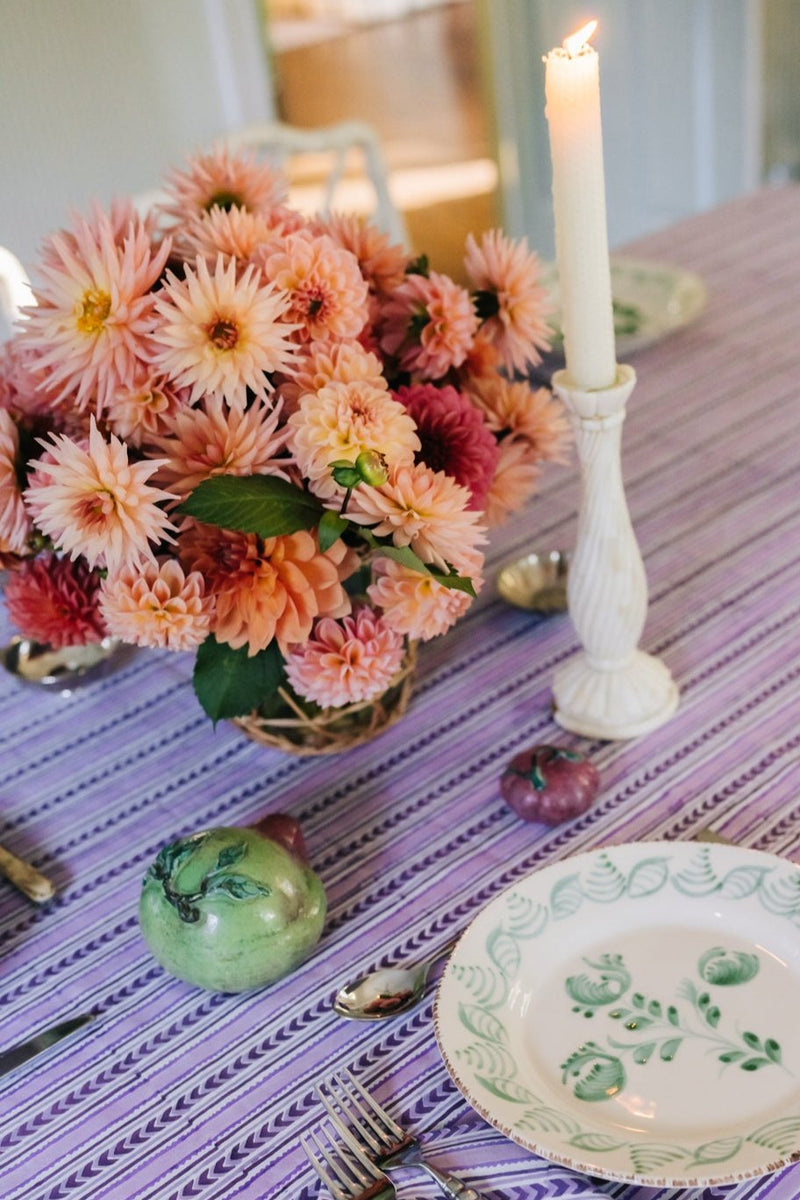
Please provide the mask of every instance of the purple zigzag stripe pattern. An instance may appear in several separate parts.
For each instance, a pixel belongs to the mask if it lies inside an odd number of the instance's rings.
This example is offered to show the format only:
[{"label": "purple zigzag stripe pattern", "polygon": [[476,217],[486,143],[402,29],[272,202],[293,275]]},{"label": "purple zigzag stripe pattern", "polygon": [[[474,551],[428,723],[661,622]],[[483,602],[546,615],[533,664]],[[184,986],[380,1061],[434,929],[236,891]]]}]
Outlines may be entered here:
[{"label": "purple zigzag stripe pattern", "polygon": [[[299,759],[256,746],[224,721],[212,728],[192,696],[190,659],[160,652],[135,654],[117,672],[65,699],[0,676],[0,778],[4,803],[0,841],[53,876],[58,895],[39,909],[0,885],[2,1046],[10,1046],[67,1014],[94,1009],[95,1022],[3,1079],[0,1143],[4,1200],[316,1200],[321,1192],[299,1142],[323,1117],[313,1086],[329,1073],[348,1066],[441,1162],[488,1196],[507,1200],[798,1200],[800,1163],[762,1178],[697,1189],[646,1188],[549,1163],[504,1136],[467,1103],[444,1065],[432,1029],[435,981],[418,1007],[388,1023],[351,1025],[335,1017],[330,1002],[336,984],[373,965],[423,959],[447,942],[503,891],[556,860],[605,844],[648,839],[680,840],[709,825],[748,845],[789,857],[800,854],[796,701],[800,671],[799,534],[796,480],[800,433],[794,410],[800,355],[793,314],[800,308],[800,189],[763,191],[647,239],[631,253],[699,271],[711,296],[701,322],[648,349],[627,418],[623,458],[627,498],[647,569],[651,597],[643,647],[665,658],[681,688],[680,710],[663,729],[623,744],[576,739],[555,725],[550,707],[553,672],[576,651],[568,619],[543,619],[506,607],[491,586],[498,566],[536,546],[575,544],[575,469],[544,473],[541,496],[525,516],[492,532],[484,590],[460,624],[422,649],[414,698],[404,719],[378,739],[336,759]],[[246,825],[270,811],[288,811],[301,821],[312,863],[328,893],[328,914],[319,947],[290,976],[252,994],[205,993],[170,977],[149,955],[136,925],[143,872],[165,841],[214,824]],[[553,828],[516,819],[499,796],[498,776],[511,755],[528,745],[548,741],[588,752],[601,770],[601,793],[583,816]]]}]

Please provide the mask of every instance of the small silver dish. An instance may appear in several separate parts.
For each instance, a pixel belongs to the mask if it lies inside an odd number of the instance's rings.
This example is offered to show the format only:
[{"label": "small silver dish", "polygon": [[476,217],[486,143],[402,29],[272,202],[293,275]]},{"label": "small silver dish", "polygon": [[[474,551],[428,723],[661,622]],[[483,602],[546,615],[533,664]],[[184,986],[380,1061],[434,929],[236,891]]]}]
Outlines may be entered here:
[{"label": "small silver dish", "polygon": [[26,681],[48,686],[57,685],[73,686],[79,683],[88,682],[104,673],[110,661],[123,646],[117,638],[108,637],[98,642],[55,649],[30,639],[15,638],[0,651],[3,665],[8,672]]},{"label": "small silver dish", "polygon": [[508,603],[525,610],[543,615],[550,615],[567,611],[567,583],[569,556],[565,550],[551,550],[543,552],[532,552],[508,563],[501,568],[497,577],[497,586],[500,596]]}]

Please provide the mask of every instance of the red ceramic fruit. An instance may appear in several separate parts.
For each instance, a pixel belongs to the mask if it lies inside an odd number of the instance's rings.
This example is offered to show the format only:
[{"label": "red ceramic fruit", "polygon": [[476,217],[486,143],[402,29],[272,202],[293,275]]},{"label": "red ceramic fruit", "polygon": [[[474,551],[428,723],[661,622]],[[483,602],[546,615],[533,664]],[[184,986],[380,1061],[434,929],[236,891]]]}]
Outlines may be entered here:
[{"label": "red ceramic fruit", "polygon": [[526,821],[538,821],[552,825],[571,819],[585,812],[591,805],[599,790],[599,774],[596,767],[583,755],[550,745],[539,745],[520,752],[507,765],[501,777],[500,786],[502,796],[516,814]]},{"label": "red ceramic fruit", "polygon": [[277,842],[303,862],[308,862],[308,856],[304,837],[300,826],[297,820],[288,814],[282,813],[270,813],[253,823],[250,827],[266,838]]}]

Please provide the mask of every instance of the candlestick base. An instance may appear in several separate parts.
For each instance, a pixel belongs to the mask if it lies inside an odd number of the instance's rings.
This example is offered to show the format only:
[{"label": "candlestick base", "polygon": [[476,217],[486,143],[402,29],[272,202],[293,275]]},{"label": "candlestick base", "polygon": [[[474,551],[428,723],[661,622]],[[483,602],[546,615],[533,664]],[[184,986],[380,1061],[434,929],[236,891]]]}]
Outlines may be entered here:
[{"label": "candlestick base", "polygon": [[627,509],[621,469],[621,437],[626,402],[637,380],[631,366],[620,365],[613,386],[592,391],[576,387],[566,372],[555,373],[552,385],[571,415],[581,469],[581,500],[575,550],[570,567],[567,591],[569,612],[582,646],[581,652],[557,671],[554,679],[555,719],[562,727],[585,736],[611,740],[633,738],[652,731],[674,714],[678,703],[678,690],[665,664],[637,648],[647,612],[647,587],[644,567]]},{"label": "candlestick base", "polygon": [[679,700],[679,692],[666,666],[658,659],[637,649],[626,663],[606,666],[593,664],[586,653],[581,653],[558,671],[554,677],[553,690],[556,707],[554,715],[558,724],[570,731],[588,737],[606,740],[622,740],[637,737],[650,732],[668,720],[675,713]]}]

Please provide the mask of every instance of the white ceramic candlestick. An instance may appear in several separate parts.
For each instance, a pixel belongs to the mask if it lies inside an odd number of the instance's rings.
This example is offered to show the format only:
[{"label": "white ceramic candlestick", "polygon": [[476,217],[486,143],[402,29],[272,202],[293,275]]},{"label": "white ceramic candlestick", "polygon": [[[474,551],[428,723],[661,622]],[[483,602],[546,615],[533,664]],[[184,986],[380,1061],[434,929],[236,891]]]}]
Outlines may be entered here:
[{"label": "white ceramic candlestick", "polygon": [[621,471],[621,437],[626,402],[637,380],[631,366],[619,366],[615,385],[598,390],[577,389],[565,370],[553,376],[553,388],[571,414],[582,475],[582,491],[575,552],[570,563],[567,594],[569,612],[584,650],[558,670],[554,678],[555,718],[562,727],[588,737],[615,740],[633,738],[657,728],[673,714],[678,704],[678,690],[666,666],[658,659],[637,649],[647,613],[647,587],[644,567],[627,508]]}]

